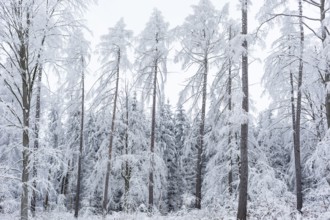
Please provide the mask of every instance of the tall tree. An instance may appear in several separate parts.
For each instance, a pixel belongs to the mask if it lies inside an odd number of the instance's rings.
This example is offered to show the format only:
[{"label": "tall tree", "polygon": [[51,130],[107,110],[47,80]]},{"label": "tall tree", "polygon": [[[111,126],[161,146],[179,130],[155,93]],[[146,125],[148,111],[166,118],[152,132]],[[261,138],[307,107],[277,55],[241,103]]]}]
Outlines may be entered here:
[{"label": "tall tree", "polygon": [[[105,75],[106,81],[104,82],[108,83],[114,81],[115,81],[114,92],[113,96],[112,117],[109,138],[108,157],[105,180],[103,200],[102,208],[104,217],[107,213],[108,197],[109,181],[111,170],[111,161],[113,148],[113,144],[116,122],[117,103],[119,90],[119,82],[121,74],[121,71],[124,71],[128,68],[129,64],[127,56],[127,49],[130,43],[130,40],[132,36],[132,32],[125,29],[125,24],[123,18],[117,22],[114,28],[109,28],[109,33],[101,38],[102,41],[99,46],[99,50],[102,66],[103,75]],[[102,85],[101,83],[101,88],[107,86],[106,84]]]},{"label": "tall tree", "polygon": [[182,68],[188,68],[193,65],[196,65],[198,69],[194,75],[190,77],[188,82],[181,94],[181,100],[185,100],[187,96],[194,98],[193,105],[194,107],[198,108],[199,104],[201,105],[198,114],[200,118],[199,133],[198,137],[197,154],[195,196],[196,196],[195,207],[199,209],[201,208],[202,193],[202,168],[204,165],[203,156],[205,149],[204,137],[205,135],[205,120],[207,100],[208,90],[207,92],[209,70],[209,66],[214,62],[214,58],[217,57],[220,48],[219,25],[222,17],[209,0],[201,0],[197,5],[193,6],[194,13],[186,18],[184,24],[178,28],[178,34],[182,49],[177,53],[176,61],[182,60],[183,64]]},{"label": "tall tree", "polygon": [[299,48],[300,52],[299,57],[298,80],[297,96],[296,113],[296,118],[294,128],[294,149],[295,163],[296,185],[297,210],[301,212],[302,207],[303,203],[302,198],[302,183],[301,160],[301,156],[300,149],[301,151],[300,130],[301,123],[302,89],[302,85],[304,66],[303,58],[304,52],[304,32],[303,15],[302,0],[298,0],[299,9],[298,7],[299,15],[299,25],[300,37]]},{"label": "tall tree", "polygon": [[[74,217],[77,219],[79,212],[81,185],[82,180],[81,179],[82,162],[84,143],[84,132],[85,102],[85,74],[86,64],[88,59],[89,53],[89,42],[85,40],[83,34],[81,30],[77,29],[69,40],[68,45],[69,45],[68,52],[68,58],[67,56],[68,61],[71,65],[68,65],[70,73],[75,76],[80,76],[80,88],[78,94],[80,93],[80,108],[79,113],[80,119],[79,126],[80,124],[79,133],[79,144],[77,164],[77,176],[76,191],[74,209]],[[77,65],[72,65],[74,63]]]},{"label": "tall tree", "polygon": [[167,70],[166,65],[167,59],[169,38],[168,29],[169,24],[165,22],[161,13],[161,12],[155,8],[145,28],[139,38],[139,44],[137,48],[137,53],[139,57],[137,61],[138,69],[138,81],[144,86],[143,93],[147,95],[151,95],[152,99],[151,122],[150,151],[150,160],[149,183],[149,189],[148,208],[150,212],[152,212],[154,203],[154,180],[155,158],[154,154],[155,150],[156,132],[156,116],[157,98],[163,90],[164,81],[166,81]]},{"label": "tall tree", "polygon": [[[52,48],[48,43],[59,37],[59,29],[64,30],[75,23],[72,16],[67,16],[73,14],[72,4],[78,10],[87,3],[76,2],[74,3],[64,2],[60,0],[40,1],[41,0],[31,1],[24,0],[16,1],[8,1],[2,0],[0,3],[1,12],[0,14],[1,20],[0,24],[2,31],[0,38],[1,43],[0,45],[5,57],[5,62],[1,62],[0,66],[4,74],[1,75],[14,99],[21,108],[12,112],[15,116],[20,125],[22,132],[22,182],[21,205],[21,219],[24,220],[28,219],[29,200],[29,184],[28,184],[30,173],[29,169],[31,161],[29,145],[30,145],[31,136],[29,131],[31,127],[30,119],[32,98],[39,68],[45,63],[44,55],[47,45]],[[67,11],[62,9],[67,7]]]},{"label": "tall tree", "polygon": [[243,42],[242,47],[243,45],[244,50],[242,54],[242,90],[243,94],[242,107],[243,113],[245,114],[241,123],[240,152],[241,163],[240,172],[240,177],[238,209],[237,215],[237,219],[243,220],[247,219],[247,205],[248,183],[248,127],[249,99],[249,95],[248,91],[249,87],[248,82],[248,44],[247,40],[248,26],[248,0],[241,0],[242,22],[242,32]]},{"label": "tall tree", "polygon": [[[298,8],[297,12],[286,10],[283,13],[275,11],[279,6],[278,2],[272,3],[270,8],[268,5],[264,6],[270,10],[266,14],[271,17],[262,23],[266,23],[276,18],[281,18],[283,22],[282,31],[284,35],[276,43],[281,41],[283,45],[278,45],[281,49],[282,57],[271,56],[270,62],[279,66],[282,70],[276,69],[265,72],[273,72],[277,73],[276,77],[281,76],[287,77],[287,81],[289,82],[289,87],[283,90],[290,94],[290,111],[293,134],[292,132],[293,139],[294,164],[295,180],[296,200],[297,210],[301,213],[302,205],[302,182],[301,159],[301,128],[302,122],[303,98],[304,92],[309,103],[310,91],[304,91],[304,87],[307,87],[303,83],[306,61],[308,56],[305,49],[305,40],[304,27],[309,27],[304,21],[304,19],[311,19],[303,14],[303,5],[302,0],[297,0]],[[294,27],[297,23],[297,32]],[[283,85],[278,88],[284,89]],[[285,48],[281,47],[286,44]],[[289,59],[281,59],[285,57]]]},{"label": "tall tree", "polygon": [[[221,27],[224,33],[223,35],[224,41],[222,47],[222,55],[218,62],[218,71],[216,74],[211,86],[210,105],[208,113],[208,123],[210,126],[210,133],[207,138],[208,144],[208,155],[210,158],[207,165],[206,176],[218,176],[220,181],[216,183],[209,178],[206,181],[206,193],[208,198],[212,198],[214,195],[219,194],[223,196],[229,196],[232,194],[236,194],[234,182],[238,178],[237,168],[238,164],[237,146],[238,142],[237,140],[240,133],[240,123],[235,116],[241,112],[241,107],[238,103],[242,99],[241,95],[239,59],[241,47],[237,47],[237,41],[239,40],[240,24],[233,20],[226,20],[222,22]],[[227,174],[218,170],[225,165],[228,169]],[[217,197],[221,201],[226,201],[221,197]],[[226,182],[227,187],[224,188]]]}]

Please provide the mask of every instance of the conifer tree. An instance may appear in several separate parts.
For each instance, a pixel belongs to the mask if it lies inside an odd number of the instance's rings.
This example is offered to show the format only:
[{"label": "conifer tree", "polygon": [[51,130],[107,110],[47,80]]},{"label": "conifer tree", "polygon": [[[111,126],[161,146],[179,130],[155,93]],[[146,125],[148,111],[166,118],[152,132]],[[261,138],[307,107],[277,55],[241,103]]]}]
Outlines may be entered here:
[{"label": "conifer tree", "polygon": [[161,97],[163,90],[164,83],[166,79],[167,70],[166,65],[167,61],[169,37],[168,28],[169,25],[164,20],[160,11],[155,8],[145,28],[139,37],[139,42],[136,53],[137,53],[139,58],[136,62],[138,73],[137,79],[143,86],[143,93],[147,96],[152,96],[151,124],[150,147],[150,160],[148,206],[149,212],[152,212],[154,204],[154,187],[155,183],[154,179],[155,159],[155,152],[157,152],[156,145],[156,120],[157,98]]}]

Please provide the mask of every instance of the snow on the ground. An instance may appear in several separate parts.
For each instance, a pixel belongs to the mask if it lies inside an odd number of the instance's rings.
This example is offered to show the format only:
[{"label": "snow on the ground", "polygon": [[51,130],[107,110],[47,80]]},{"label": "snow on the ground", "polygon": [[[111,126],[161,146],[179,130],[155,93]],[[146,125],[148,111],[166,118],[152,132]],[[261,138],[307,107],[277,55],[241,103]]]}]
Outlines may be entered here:
[{"label": "snow on the ground", "polygon": [[[142,212],[127,213],[123,212],[113,212],[104,218],[100,215],[95,215],[90,209],[83,209],[79,212],[79,216],[78,220],[236,220],[236,215],[237,211],[235,207],[226,207],[219,206],[215,207],[206,207],[200,210],[192,209],[183,209],[177,212],[166,215],[161,215],[160,213],[156,213],[152,216],[148,216],[148,213]],[[248,220],[274,220],[272,219],[280,220],[330,220],[330,207],[324,207],[317,203],[310,203],[307,200],[303,209],[303,214],[300,214],[295,208],[295,206],[286,205],[280,206],[280,208],[271,209],[271,207],[266,208],[261,204],[254,206],[249,205],[248,214]],[[30,216],[29,220],[77,220],[74,216],[73,211],[57,210],[46,212],[39,210],[36,214],[35,219]],[[19,220],[20,214],[18,210],[13,213],[7,214],[0,213],[0,220]],[[275,204],[273,204],[274,208]]]},{"label": "snow on the ground", "polygon": [[[235,220],[234,213],[218,213],[214,211],[206,210],[202,210],[198,211],[194,210],[189,212],[179,212],[174,214],[170,214],[166,216],[158,215],[148,216],[148,214],[139,212],[131,214],[124,213],[120,212],[114,212],[110,215],[107,215],[105,219],[103,219],[101,215],[80,214],[78,220]],[[30,220],[77,220],[73,215],[73,213],[67,212],[44,212],[40,213],[37,213],[37,217],[33,218],[31,216]],[[282,220],[330,220],[330,210],[329,212],[321,213],[316,219],[310,216],[302,215],[295,213],[289,216],[280,216],[275,219]],[[14,214],[0,214],[0,220],[14,220],[19,219],[19,213]],[[247,219],[255,220],[253,219],[260,219],[260,217],[251,216]],[[269,220],[270,219],[266,217],[261,219]]]}]

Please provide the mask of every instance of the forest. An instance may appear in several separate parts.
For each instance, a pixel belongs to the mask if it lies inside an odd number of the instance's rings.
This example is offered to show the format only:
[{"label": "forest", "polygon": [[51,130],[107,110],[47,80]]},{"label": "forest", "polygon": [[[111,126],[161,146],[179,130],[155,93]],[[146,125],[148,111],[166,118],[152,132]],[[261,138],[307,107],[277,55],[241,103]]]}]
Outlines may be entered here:
[{"label": "forest", "polygon": [[[258,2],[261,6],[253,17],[258,24],[256,29],[250,27],[251,9],[257,1],[247,0],[228,1],[222,8],[215,7],[216,0],[199,0],[191,6],[191,12],[180,25],[172,28],[160,10],[154,8],[142,32],[136,33],[128,29],[123,17],[102,36],[95,47],[86,36],[90,34],[84,16],[93,5],[98,3],[94,0],[0,0],[0,219],[8,220],[15,219],[110,219],[114,220],[153,219],[241,219],[330,219],[330,45],[329,31],[330,19],[330,0],[266,0]],[[270,48],[266,58],[260,61],[263,65],[262,86],[270,101],[269,106],[256,114],[251,113],[256,107],[251,99],[249,79],[256,70],[251,68],[251,63],[260,58],[251,55],[256,48]],[[181,74],[187,74],[177,101],[174,105],[165,91],[168,75],[174,64],[181,66]],[[93,59],[97,60],[97,70],[91,71],[90,64]],[[268,33],[278,32],[269,41]],[[233,7],[239,17],[232,16]]]}]

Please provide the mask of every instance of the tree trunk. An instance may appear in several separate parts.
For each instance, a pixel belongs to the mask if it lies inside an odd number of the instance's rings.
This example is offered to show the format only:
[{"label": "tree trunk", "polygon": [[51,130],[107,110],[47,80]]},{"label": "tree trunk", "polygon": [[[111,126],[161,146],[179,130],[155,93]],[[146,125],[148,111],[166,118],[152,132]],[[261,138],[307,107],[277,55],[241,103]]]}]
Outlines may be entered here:
[{"label": "tree trunk", "polygon": [[[151,133],[151,142],[150,149],[151,155],[150,162],[149,181],[149,195],[148,202],[149,206],[148,209],[150,213],[153,211],[154,197],[153,199],[154,183],[153,173],[154,165],[154,152],[155,138],[156,118],[156,105],[157,87],[157,83],[158,63],[158,59],[155,60],[154,73],[153,91],[153,95],[152,114]],[[158,40],[156,37],[156,41],[158,42]]]},{"label": "tree trunk", "polygon": [[103,216],[106,216],[108,209],[107,211],[108,198],[108,194],[109,182],[111,170],[111,164],[112,152],[114,133],[115,128],[116,112],[116,108],[118,95],[119,79],[119,69],[121,56],[121,52],[119,48],[118,47],[117,58],[117,63],[116,78],[116,82],[114,100],[113,110],[111,128],[110,135],[110,139],[108,151],[108,157],[106,174],[104,191],[102,208]]},{"label": "tree trunk", "polygon": [[29,156],[29,130],[28,132],[29,124],[29,113],[27,93],[27,87],[23,81],[23,103],[24,107],[23,112],[23,127],[24,125],[23,132],[23,163],[22,182],[22,186],[21,207],[21,220],[28,220],[28,190],[29,170],[29,165],[30,161]]},{"label": "tree trunk", "polygon": [[38,81],[36,99],[36,105],[35,124],[34,132],[35,136],[33,154],[33,166],[32,170],[33,180],[33,187],[31,201],[31,208],[32,216],[35,217],[36,205],[36,191],[37,183],[36,185],[37,171],[37,162],[36,151],[38,150],[39,146],[39,140],[40,120],[40,111],[41,91],[42,71],[42,69],[40,66],[38,73]]},{"label": "tree trunk", "polygon": [[198,148],[197,154],[196,181],[196,195],[195,208],[200,209],[201,209],[202,191],[202,170],[204,161],[203,160],[204,143],[205,125],[206,100],[207,98],[207,85],[208,65],[208,57],[206,53],[205,55],[203,64],[204,68],[203,78],[202,99],[202,105],[201,114],[200,129],[199,133],[198,142],[199,142],[197,146]]},{"label": "tree trunk", "polygon": [[31,88],[30,79],[27,66],[27,56],[26,58],[27,51],[24,39],[21,39],[21,44],[19,53],[20,57],[21,78],[22,80],[22,101],[23,107],[22,111],[23,117],[23,156],[22,185],[21,208],[21,220],[28,220],[28,211],[29,207],[28,198],[28,192],[29,170],[30,159],[29,144],[29,124],[31,93]]},{"label": "tree trunk", "polygon": [[301,103],[302,93],[301,89],[302,85],[303,67],[303,61],[304,39],[304,33],[302,17],[302,1],[298,0],[299,6],[299,12],[300,18],[299,16],[300,38],[300,55],[299,59],[298,80],[297,102],[296,107],[297,105],[296,114],[295,137],[296,141],[294,145],[295,166],[296,180],[296,188],[297,206],[297,210],[301,212],[302,207],[303,203],[302,198],[302,178],[301,169],[300,148],[300,133]]},{"label": "tree trunk", "polygon": [[30,161],[29,156],[29,103],[28,96],[27,92],[28,88],[24,79],[23,80],[23,161],[22,182],[22,187],[21,208],[21,219],[23,220],[27,220],[28,218],[28,190],[29,170],[29,165]]},{"label": "tree trunk", "polygon": [[[242,55],[242,88],[243,92],[242,109],[245,114],[244,116],[244,120],[241,125],[241,132],[240,149],[241,165],[240,172],[239,199],[238,208],[237,219],[242,220],[247,220],[247,207],[248,173],[248,115],[249,109],[248,78],[248,46],[247,41],[248,40],[244,39],[242,45],[245,50]],[[242,0],[242,34],[244,38],[247,34],[248,25],[247,10],[247,0]]]},{"label": "tree trunk", "polygon": [[[229,193],[231,196],[233,191],[232,186],[233,179],[232,164],[232,147],[231,145],[232,141],[232,137],[231,124],[229,121],[228,126],[229,131],[228,134],[228,139],[229,157],[228,159],[229,161],[228,183],[228,187]],[[232,61],[230,57],[229,59],[228,68],[228,82],[227,86],[228,102],[228,111],[231,116],[232,106],[232,99],[231,95],[232,91]],[[229,28],[229,44],[230,42],[232,37],[231,28]]]},{"label": "tree trunk", "polygon": [[78,167],[76,193],[75,202],[75,206],[74,217],[77,218],[78,218],[79,210],[80,194],[81,176],[81,168],[82,154],[84,142],[83,144],[84,137],[83,139],[84,133],[84,103],[85,99],[84,92],[85,88],[84,81],[84,59],[82,56],[81,61],[82,68],[81,79],[81,97],[82,95],[81,102],[81,113],[80,132],[80,143],[78,161]]}]

